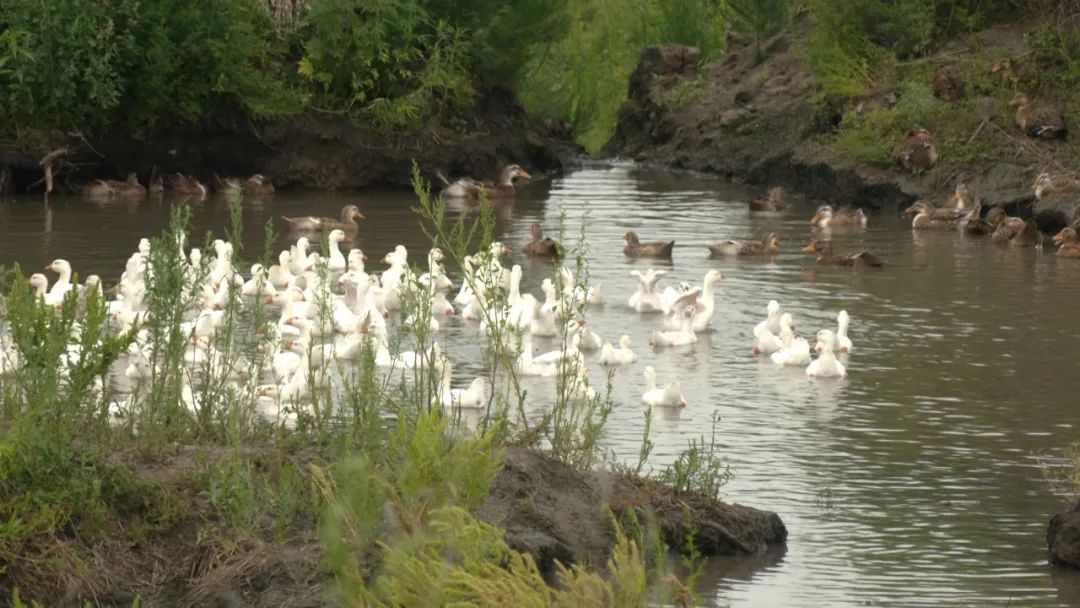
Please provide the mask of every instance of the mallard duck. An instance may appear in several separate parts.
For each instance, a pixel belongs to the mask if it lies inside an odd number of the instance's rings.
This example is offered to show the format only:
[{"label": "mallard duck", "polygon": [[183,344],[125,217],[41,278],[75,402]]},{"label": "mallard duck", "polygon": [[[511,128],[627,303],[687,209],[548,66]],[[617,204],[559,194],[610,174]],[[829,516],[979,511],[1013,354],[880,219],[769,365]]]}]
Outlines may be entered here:
[{"label": "mallard duck", "polygon": [[541,257],[558,257],[560,250],[559,244],[554,240],[543,235],[543,231],[539,223],[534,223],[530,225],[530,233],[533,240],[523,246],[521,251],[527,255]]},{"label": "mallard duck", "polygon": [[880,258],[868,252],[862,252],[841,255],[833,253],[833,245],[831,241],[823,240],[815,240],[802,249],[803,252],[818,253],[818,263],[825,265],[852,266],[881,267],[884,263]]},{"label": "mallard duck", "polygon": [[976,236],[983,236],[991,234],[1004,212],[998,207],[992,207],[986,218],[981,217],[982,213],[982,205],[981,201],[976,201],[973,207],[962,215],[958,220],[957,227],[963,233]]},{"label": "mallard duck", "polygon": [[998,60],[991,65],[990,72],[991,75],[998,75],[1001,83],[1002,84],[1010,83],[1015,86],[1025,75],[1013,58],[1007,56]]},{"label": "mallard duck", "polygon": [[272,181],[264,175],[258,174],[254,174],[242,182],[241,186],[244,193],[250,196],[261,197],[269,197],[276,195],[276,189]]},{"label": "mallard duck", "polygon": [[458,198],[480,198],[482,195],[489,199],[504,198],[513,198],[516,194],[515,179],[519,178],[528,180],[533,177],[518,165],[512,164],[504,168],[500,175],[498,183],[493,185],[488,182],[484,182],[470,178],[461,178],[452,182],[440,171],[436,173],[445,186],[442,192],[443,197]]},{"label": "mallard duck", "polygon": [[169,190],[177,194],[184,195],[189,195],[199,197],[205,197],[209,190],[197,178],[177,173],[166,180],[166,185]]},{"label": "mallard duck", "polygon": [[749,207],[750,211],[779,211],[787,208],[787,203],[785,199],[784,192],[781,187],[772,187],[766,195],[754,199],[749,202]]},{"label": "mallard duck", "polygon": [[1058,110],[1047,105],[1038,103],[1025,94],[1017,93],[1009,103],[1009,107],[1016,109],[1015,119],[1017,124],[1024,133],[1030,137],[1049,139],[1054,138],[1065,138],[1067,134],[1067,129],[1062,116]]},{"label": "mallard duck", "polygon": [[846,209],[835,210],[831,205],[823,205],[818,208],[815,214],[810,221],[810,226],[820,228],[845,227],[866,227],[868,219],[862,209],[856,209],[852,210]]},{"label": "mallard duck", "polygon": [[348,205],[342,208],[340,219],[310,216],[304,217],[282,217],[290,226],[291,230],[303,232],[314,232],[338,229],[345,231],[355,231],[359,229],[358,220],[365,220],[366,218],[356,205]]},{"label": "mallard duck", "polygon": [[776,255],[779,250],[780,241],[775,233],[771,233],[760,241],[727,241],[715,244],[707,245],[711,256],[715,257],[722,256],[761,256]]},{"label": "mallard duck", "polygon": [[935,165],[939,157],[936,140],[930,132],[923,128],[915,128],[906,132],[904,136],[898,141],[893,150],[892,158],[899,166],[915,174],[923,173]]},{"label": "mallard duck", "polygon": [[215,193],[227,195],[233,195],[241,193],[241,187],[240,180],[236,178],[223,178],[214,173],[212,182]]},{"label": "mallard duck", "polygon": [[139,181],[136,173],[132,172],[128,176],[126,180],[97,180],[83,187],[82,191],[83,195],[89,198],[107,198],[111,197],[124,198],[141,198],[146,196],[147,190]]},{"label": "mallard duck", "polygon": [[965,209],[969,208],[973,205],[973,201],[970,195],[968,187],[965,183],[959,183],[956,187],[953,194],[948,198],[942,206],[943,209]]},{"label": "mallard duck", "polygon": [[625,234],[624,239],[625,243],[624,254],[630,257],[640,257],[671,258],[675,241],[663,242],[659,241],[649,242],[641,242],[635,232],[631,231]]},{"label": "mallard duck", "polygon": [[1069,173],[1053,173],[1045,172],[1038,175],[1033,184],[1034,194],[1037,200],[1041,200],[1045,196],[1051,194],[1068,192],[1073,190],[1080,189],[1080,181],[1075,174]]},{"label": "mallard duck", "polygon": [[942,67],[937,69],[932,76],[932,85],[934,96],[948,102],[959,100],[964,96],[965,89],[963,81],[958,78]]},{"label": "mallard duck", "polygon": [[1080,237],[1074,227],[1066,227],[1053,237],[1053,242],[1058,246],[1057,255],[1063,257],[1080,258]]},{"label": "mallard duck", "polygon": [[912,222],[912,228],[918,230],[952,230],[956,228],[962,215],[961,210],[954,209],[937,208],[924,201],[918,201],[905,210],[906,214],[915,216]]},{"label": "mallard duck", "polygon": [[1042,237],[1034,220],[1024,220],[1013,217],[1004,217],[997,225],[992,235],[992,241],[998,244],[1019,247],[1035,247],[1041,244]]}]

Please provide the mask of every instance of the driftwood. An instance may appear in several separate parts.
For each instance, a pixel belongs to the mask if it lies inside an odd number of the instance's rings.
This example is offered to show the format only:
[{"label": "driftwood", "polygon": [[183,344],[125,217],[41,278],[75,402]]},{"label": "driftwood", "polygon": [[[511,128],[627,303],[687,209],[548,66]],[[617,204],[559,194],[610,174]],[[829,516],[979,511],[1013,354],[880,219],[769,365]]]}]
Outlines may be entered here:
[{"label": "driftwood", "polygon": [[55,160],[71,153],[71,149],[67,147],[61,147],[50,152],[39,161],[38,165],[44,167],[45,194],[47,195],[53,191],[53,164]]}]

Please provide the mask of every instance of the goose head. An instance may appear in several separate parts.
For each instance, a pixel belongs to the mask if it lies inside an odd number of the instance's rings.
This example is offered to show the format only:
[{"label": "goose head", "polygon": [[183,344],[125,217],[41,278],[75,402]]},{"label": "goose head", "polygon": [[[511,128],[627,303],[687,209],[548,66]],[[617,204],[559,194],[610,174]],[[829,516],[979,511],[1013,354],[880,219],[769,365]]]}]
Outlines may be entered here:
[{"label": "goose head", "polygon": [[366,219],[366,217],[359,209],[357,205],[348,205],[343,207],[341,216],[342,222],[346,224],[353,223]]},{"label": "goose head", "polygon": [[355,249],[350,250],[347,260],[349,270],[360,272],[364,272],[364,262],[369,258],[359,249]]},{"label": "goose head", "polygon": [[337,244],[345,240],[345,234],[343,230],[339,229],[333,229],[329,234],[327,238],[331,244]]},{"label": "goose head", "polygon": [[513,185],[515,179],[521,179],[528,180],[532,179],[532,176],[518,165],[516,164],[511,164],[504,168],[500,176],[500,185]]},{"label": "goose head", "polygon": [[629,335],[624,334],[620,336],[619,343],[620,348],[628,351],[631,347],[631,341]]},{"label": "goose head", "polygon": [[643,372],[644,377],[647,391],[656,388],[656,374],[655,369],[651,366],[647,366]]},{"label": "goose head", "polygon": [[30,276],[28,280],[29,284],[39,296],[44,295],[48,287],[48,279],[44,274],[36,273]]},{"label": "goose head", "polygon": [[55,272],[62,277],[70,277],[72,271],[70,263],[63,259],[56,259],[45,267],[45,270]]}]

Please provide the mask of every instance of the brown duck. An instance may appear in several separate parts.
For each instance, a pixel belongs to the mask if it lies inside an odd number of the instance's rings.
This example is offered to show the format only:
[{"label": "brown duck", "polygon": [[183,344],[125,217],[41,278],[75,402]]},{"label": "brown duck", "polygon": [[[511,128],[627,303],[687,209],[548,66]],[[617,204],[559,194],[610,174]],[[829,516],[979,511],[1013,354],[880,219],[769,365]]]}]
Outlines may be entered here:
[{"label": "brown duck", "polygon": [[983,205],[981,201],[977,201],[974,206],[961,217],[958,223],[959,230],[968,235],[977,236],[983,236],[992,234],[997,225],[1005,215],[1004,209],[997,207],[991,207],[987,213],[985,218],[981,217]]},{"label": "brown duck", "polygon": [[935,165],[939,157],[936,140],[930,132],[922,127],[909,130],[898,142],[893,149],[892,158],[899,166],[915,174],[923,173]]},{"label": "brown duck", "polygon": [[778,254],[780,241],[775,233],[771,233],[760,241],[735,241],[731,240],[713,244],[707,245],[712,257],[733,256],[768,256]]},{"label": "brown duck", "polygon": [[1063,229],[1052,238],[1053,242],[1058,246],[1057,255],[1061,257],[1080,258],[1080,238],[1076,229],[1070,226]]},{"label": "brown duck", "polygon": [[965,90],[963,82],[957,77],[944,68],[938,68],[932,76],[932,85],[934,96],[948,102],[959,100],[964,96]]},{"label": "brown duck", "polygon": [[906,214],[915,216],[912,222],[912,228],[918,230],[952,230],[956,228],[959,220],[963,214],[957,209],[938,208],[924,201],[918,201],[905,210]]},{"label": "brown duck", "polygon": [[276,189],[272,181],[262,174],[255,174],[241,182],[241,188],[246,195],[258,197],[270,197],[276,195]]},{"label": "brown duck", "polygon": [[160,171],[157,166],[154,166],[151,171],[148,190],[152,194],[159,195],[164,192],[164,186],[162,177]]},{"label": "brown duck", "polygon": [[348,205],[342,208],[340,219],[313,216],[301,217],[283,217],[292,230],[302,232],[314,232],[339,229],[349,232],[354,232],[359,229],[358,221],[366,219],[356,205]]},{"label": "brown duck", "polygon": [[1080,181],[1075,174],[1070,173],[1058,172],[1053,173],[1045,172],[1038,175],[1033,185],[1034,194],[1037,200],[1041,200],[1044,196],[1059,193],[1069,192],[1075,190],[1080,189]]},{"label": "brown duck", "polygon": [[759,197],[750,201],[749,206],[750,211],[780,211],[787,208],[787,203],[785,199],[784,192],[781,187],[772,187],[765,196]]},{"label": "brown duck", "polygon": [[223,178],[214,173],[212,181],[214,192],[220,194],[239,194],[241,191],[241,187],[240,180],[236,178]]},{"label": "brown duck", "polygon": [[1038,230],[1037,226],[1033,220],[1024,220],[1020,218],[1006,216],[1000,220],[991,236],[993,243],[1018,247],[1034,247],[1042,243],[1042,237]]},{"label": "brown duck", "polygon": [[818,228],[853,228],[864,227],[868,224],[868,219],[865,213],[862,209],[835,209],[830,205],[823,205],[819,207],[810,221],[811,227]]},{"label": "brown duck", "polygon": [[818,263],[824,265],[853,266],[880,267],[884,265],[883,261],[875,255],[865,251],[852,254],[834,254],[832,242],[827,240],[815,240],[802,249],[803,252],[811,253],[818,252]]},{"label": "brown duck", "polygon": [[205,197],[208,191],[205,185],[200,182],[197,178],[176,173],[166,181],[166,185],[167,189],[176,194],[200,197]]},{"label": "brown duck", "polygon": [[1058,110],[1047,105],[1035,102],[1027,94],[1017,93],[1009,103],[1009,107],[1016,109],[1015,119],[1017,124],[1024,133],[1030,137],[1049,139],[1054,138],[1065,138],[1067,134],[1067,129],[1062,116]]},{"label": "brown duck", "polygon": [[631,257],[671,258],[675,241],[663,242],[659,241],[647,242],[641,242],[635,232],[631,231],[625,234],[624,239],[625,243],[624,254]]},{"label": "brown duck", "polygon": [[516,196],[515,179],[531,180],[532,176],[517,164],[512,164],[503,169],[498,182],[494,185],[470,178],[461,178],[452,182],[441,172],[437,172],[437,175],[445,186],[441,192],[444,197],[477,199],[483,196],[489,199],[499,199],[512,198]]},{"label": "brown duck", "polygon": [[559,245],[555,240],[544,236],[543,231],[539,223],[533,223],[530,227],[531,241],[522,247],[522,252],[527,255],[539,257],[557,257],[561,254]]},{"label": "brown duck", "polygon": [[959,183],[956,187],[953,194],[948,198],[942,206],[943,209],[957,209],[961,210],[971,208],[974,203],[966,183]]},{"label": "brown duck", "polygon": [[147,189],[140,183],[136,174],[132,171],[125,180],[97,180],[83,187],[83,195],[92,198],[107,198],[112,197],[133,199],[146,197]]}]

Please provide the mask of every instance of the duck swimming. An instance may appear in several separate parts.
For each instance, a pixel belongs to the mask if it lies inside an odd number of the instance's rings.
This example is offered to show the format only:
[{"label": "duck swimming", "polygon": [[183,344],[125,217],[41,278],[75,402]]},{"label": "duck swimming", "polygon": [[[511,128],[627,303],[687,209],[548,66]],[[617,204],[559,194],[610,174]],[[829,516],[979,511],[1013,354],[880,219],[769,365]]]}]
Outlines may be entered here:
[{"label": "duck swimming", "polygon": [[779,251],[780,240],[775,233],[771,233],[759,241],[736,241],[730,240],[714,244],[706,245],[712,257],[729,256],[767,256],[776,255]]},{"label": "duck swimming", "polygon": [[868,252],[861,252],[850,254],[833,254],[833,242],[825,240],[815,240],[802,249],[803,252],[812,253],[818,253],[818,263],[824,265],[872,267],[880,267],[885,264],[879,257]]},{"label": "duck swimming", "polygon": [[604,343],[601,349],[599,360],[600,365],[610,366],[627,365],[636,362],[637,356],[631,349],[631,343],[629,335],[623,334],[619,340],[619,348],[614,347],[610,342]]},{"label": "duck swimming", "polygon": [[647,242],[641,242],[635,232],[629,231],[624,236],[625,245],[623,250],[625,255],[632,257],[671,258],[675,241],[663,242],[659,241]]},{"label": "duck swimming", "polygon": [[1053,237],[1053,241],[1058,247],[1056,255],[1061,257],[1080,258],[1080,238],[1075,228],[1071,227],[1066,227]]},{"label": "duck swimming", "polygon": [[655,369],[651,366],[647,366],[643,373],[646,385],[642,398],[642,403],[651,407],[676,407],[681,408],[687,405],[686,401],[682,394],[680,385],[678,381],[674,381],[662,388],[657,386]]},{"label": "duck swimming", "polygon": [[1015,247],[1031,248],[1040,246],[1042,242],[1042,236],[1033,219],[1024,220],[1016,217],[1004,217],[997,225],[991,237],[993,242],[1000,245],[1007,245]]},{"label": "duck swimming", "polygon": [[339,229],[348,232],[356,232],[359,228],[358,221],[367,219],[356,205],[348,205],[342,208],[340,219],[313,216],[301,217],[282,217],[289,225],[292,230],[300,232],[317,232],[327,230]]},{"label": "duck swimming", "polygon": [[539,223],[534,223],[530,225],[530,233],[532,240],[521,248],[522,252],[528,255],[538,257],[558,257],[560,250],[559,244],[555,240],[544,236],[543,231]]},{"label": "duck swimming", "polygon": [[846,377],[846,370],[844,366],[834,355],[834,349],[836,345],[835,335],[830,330],[820,330],[817,335],[818,344],[816,349],[820,352],[818,358],[811,362],[806,369],[806,376],[813,378]]},{"label": "duck swimming", "polygon": [[953,230],[957,228],[959,221],[963,214],[959,209],[951,208],[937,208],[924,201],[918,201],[905,210],[905,214],[915,216],[912,222],[912,228],[916,230]]},{"label": "duck swimming", "polygon": [[836,210],[830,205],[824,205],[819,207],[815,214],[810,221],[810,226],[818,228],[855,227],[865,227],[869,220],[862,209],[848,210]]},{"label": "duck swimming", "polygon": [[500,175],[498,182],[494,185],[470,178],[462,178],[452,182],[441,172],[435,172],[444,185],[442,196],[450,198],[459,198],[478,199],[482,196],[488,199],[498,199],[513,198],[516,194],[515,179],[531,180],[532,176],[517,164],[511,164],[504,168]]},{"label": "duck swimming", "polygon": [[765,196],[754,199],[749,202],[749,211],[780,211],[786,209],[788,205],[785,199],[784,190],[780,187],[772,187]]},{"label": "duck swimming", "polygon": [[640,271],[634,270],[630,274],[638,280],[637,289],[628,301],[629,307],[639,313],[664,311],[664,305],[661,294],[657,286],[658,281],[667,274],[666,271],[649,268],[643,275]]},{"label": "duck swimming", "polygon": [[803,366],[811,363],[810,347],[808,341],[804,338],[798,338],[794,336],[793,320],[790,313],[785,313],[780,317],[781,330],[779,336],[781,348],[770,355],[771,362],[783,366]]}]

